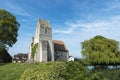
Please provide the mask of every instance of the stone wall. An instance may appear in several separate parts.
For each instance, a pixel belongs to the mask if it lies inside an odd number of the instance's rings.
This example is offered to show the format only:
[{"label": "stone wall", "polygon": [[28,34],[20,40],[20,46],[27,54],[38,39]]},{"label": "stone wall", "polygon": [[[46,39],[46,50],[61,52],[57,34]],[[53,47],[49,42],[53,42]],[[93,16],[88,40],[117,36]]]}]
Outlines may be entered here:
[{"label": "stone wall", "polygon": [[55,60],[62,60],[67,61],[68,59],[68,55],[70,54],[66,51],[55,51]]},{"label": "stone wall", "polygon": [[[29,60],[31,57],[32,50],[31,52],[33,46],[31,45],[35,45],[33,44],[38,43],[38,49],[37,47],[34,59],[36,62],[41,62],[54,61],[54,59],[58,60],[56,59],[61,59],[67,61],[68,55],[68,51],[58,51],[56,52],[54,48],[54,43],[52,41],[52,28],[50,28],[50,26],[49,22],[42,20],[39,19],[38,22],[36,29],[34,38],[31,43],[29,51]],[[64,46],[65,50],[66,50],[66,49]]]}]

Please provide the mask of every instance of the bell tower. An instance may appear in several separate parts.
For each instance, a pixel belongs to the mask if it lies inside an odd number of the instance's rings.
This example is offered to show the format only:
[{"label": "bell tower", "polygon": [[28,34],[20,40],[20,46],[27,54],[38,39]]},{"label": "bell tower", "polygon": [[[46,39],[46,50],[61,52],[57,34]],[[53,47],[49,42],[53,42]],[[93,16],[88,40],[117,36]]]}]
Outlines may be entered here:
[{"label": "bell tower", "polygon": [[38,43],[38,46],[37,46],[34,58],[34,61],[41,62],[54,61],[54,52],[52,40],[52,30],[48,21],[43,20],[39,19],[37,25],[35,33],[34,39],[32,43],[34,44]]}]

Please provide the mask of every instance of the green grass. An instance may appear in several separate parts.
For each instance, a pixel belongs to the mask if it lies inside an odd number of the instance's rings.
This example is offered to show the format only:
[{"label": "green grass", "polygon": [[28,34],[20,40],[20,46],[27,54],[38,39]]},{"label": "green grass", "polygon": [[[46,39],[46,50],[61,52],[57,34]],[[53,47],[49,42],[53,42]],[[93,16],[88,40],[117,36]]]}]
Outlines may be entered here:
[{"label": "green grass", "polygon": [[31,64],[19,63],[8,63],[10,64],[5,64],[0,66],[0,80],[19,80],[19,79],[21,75],[25,70],[25,69],[30,68],[36,66],[35,64]]}]

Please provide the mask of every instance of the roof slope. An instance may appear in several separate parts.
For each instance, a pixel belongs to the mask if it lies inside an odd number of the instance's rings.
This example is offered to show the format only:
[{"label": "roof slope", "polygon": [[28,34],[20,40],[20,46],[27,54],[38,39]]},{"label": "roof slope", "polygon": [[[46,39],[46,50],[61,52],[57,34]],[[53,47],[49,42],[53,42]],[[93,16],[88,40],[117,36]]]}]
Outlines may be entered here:
[{"label": "roof slope", "polygon": [[55,40],[53,40],[54,46],[55,51],[68,51],[63,41]]}]

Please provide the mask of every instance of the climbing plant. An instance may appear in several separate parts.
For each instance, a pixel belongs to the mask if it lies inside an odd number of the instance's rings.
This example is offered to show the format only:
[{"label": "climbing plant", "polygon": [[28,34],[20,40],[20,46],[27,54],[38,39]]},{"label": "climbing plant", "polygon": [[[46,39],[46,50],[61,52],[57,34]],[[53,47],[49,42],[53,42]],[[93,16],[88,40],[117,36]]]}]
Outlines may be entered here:
[{"label": "climbing plant", "polygon": [[32,49],[32,56],[31,54],[33,61],[34,59],[35,53],[38,46],[38,43],[34,44],[34,45]]}]

